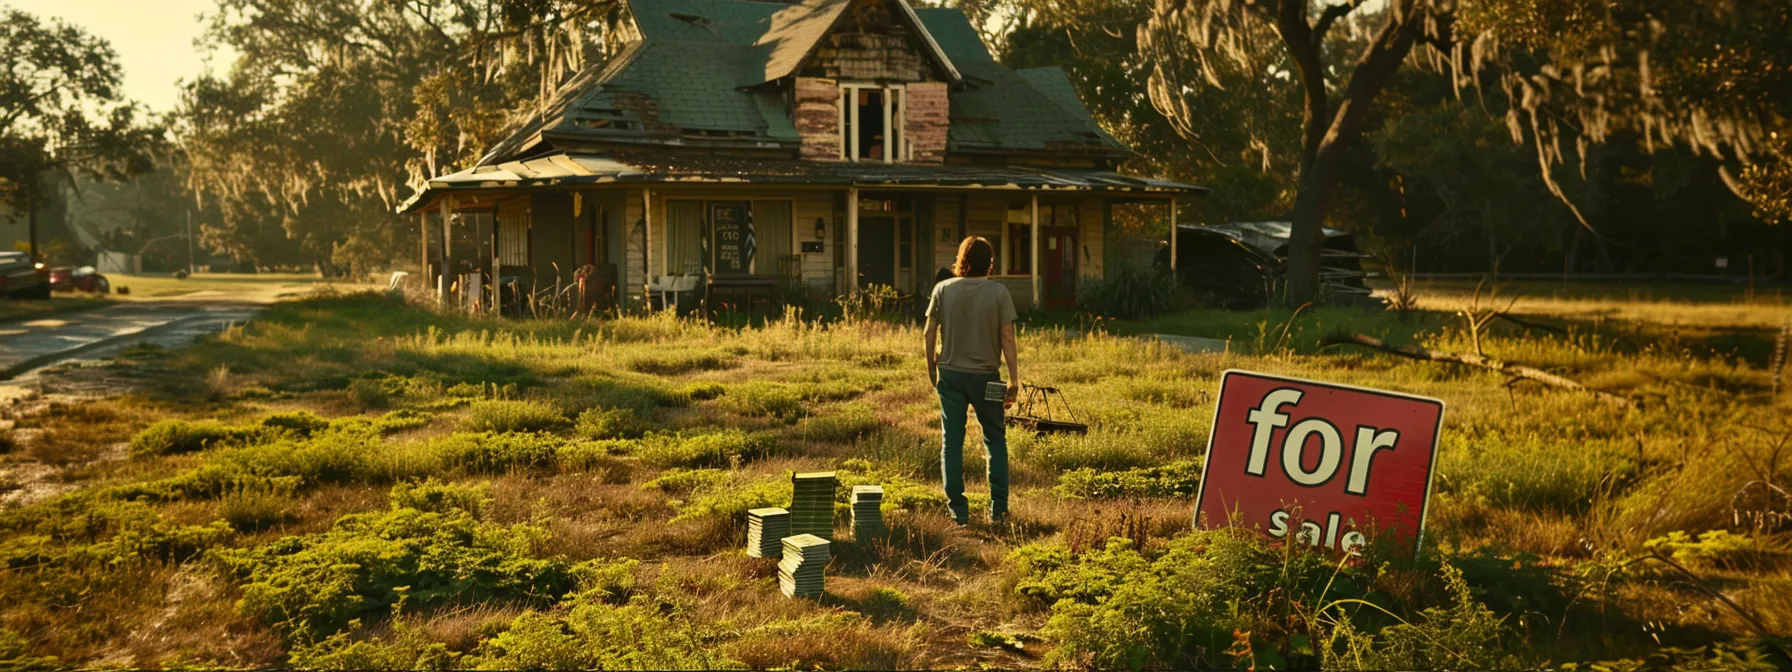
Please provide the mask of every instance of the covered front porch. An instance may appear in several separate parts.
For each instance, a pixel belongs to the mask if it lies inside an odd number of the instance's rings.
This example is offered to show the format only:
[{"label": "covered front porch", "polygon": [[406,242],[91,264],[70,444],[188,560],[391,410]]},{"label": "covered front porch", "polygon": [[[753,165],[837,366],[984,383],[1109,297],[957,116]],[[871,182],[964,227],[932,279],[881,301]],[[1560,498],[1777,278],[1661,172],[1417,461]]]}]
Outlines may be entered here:
[{"label": "covered front porch", "polygon": [[790,162],[781,170],[760,160],[749,174],[738,167],[624,164],[609,158],[560,156],[479,168],[433,180],[402,209],[419,217],[422,278],[444,301],[475,311],[549,304],[581,313],[614,309],[760,309],[797,298],[868,294],[921,305],[942,268],[951,266],[958,242],[970,234],[990,239],[1000,251],[994,277],[1008,284],[1020,306],[1071,307],[1081,280],[1104,276],[1114,203],[1139,202],[1167,207],[1173,215],[1178,197],[1206,192],[1199,187],[1090,171]]}]

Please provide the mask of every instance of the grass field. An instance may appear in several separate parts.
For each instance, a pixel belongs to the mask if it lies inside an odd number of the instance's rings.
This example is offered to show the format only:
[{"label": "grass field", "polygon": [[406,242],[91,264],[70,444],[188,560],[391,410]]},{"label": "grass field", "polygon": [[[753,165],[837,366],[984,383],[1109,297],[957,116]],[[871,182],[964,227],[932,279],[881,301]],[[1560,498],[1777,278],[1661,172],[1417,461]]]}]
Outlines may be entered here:
[{"label": "grass field", "polygon": [[316,275],[303,273],[201,273],[183,279],[163,274],[154,275],[114,276],[110,278],[114,287],[128,287],[130,293],[116,297],[125,300],[167,298],[203,293],[228,297],[246,294],[267,294],[296,296],[321,283]]},{"label": "grass field", "polygon": [[[138,347],[109,367],[66,372],[71,382],[101,378],[121,393],[78,402],[53,395],[10,410],[8,508],[0,513],[0,660],[89,666],[607,668],[1222,667],[1364,669],[1512,669],[1605,661],[1610,669],[1779,669],[1792,625],[1791,403],[1753,351],[1772,347],[1774,318],[1727,324],[1718,310],[1697,312],[1698,334],[1678,333],[1640,315],[1676,312],[1639,298],[1563,299],[1606,316],[1527,312],[1554,331],[1493,322],[1479,340],[1486,354],[1559,373],[1637,403],[1621,408],[1580,392],[1511,383],[1494,373],[1321,345],[1324,336],[1346,330],[1457,352],[1474,349],[1461,318],[1442,310],[1398,314],[1350,309],[1179,314],[1144,324],[1022,327],[1023,380],[1063,387],[1092,431],[1085,437],[1010,436],[1015,492],[1011,526],[952,527],[938,489],[938,408],[924,375],[917,329],[879,322],[819,325],[792,318],[741,330],[652,317],[566,322],[515,322],[442,315],[361,294],[281,303],[255,322],[178,352]],[[1220,372],[1243,368],[1435,396],[1449,404],[1424,556],[1336,558],[1227,531],[1190,530],[1191,506]],[[883,483],[887,537],[850,540],[843,494],[826,598],[788,601],[777,592],[775,563],[743,555],[745,510],[789,503],[791,472],[837,469],[843,484]],[[1123,333],[1181,333],[1233,339],[1232,353],[1194,355]],[[982,473],[974,427],[966,472]]]}]

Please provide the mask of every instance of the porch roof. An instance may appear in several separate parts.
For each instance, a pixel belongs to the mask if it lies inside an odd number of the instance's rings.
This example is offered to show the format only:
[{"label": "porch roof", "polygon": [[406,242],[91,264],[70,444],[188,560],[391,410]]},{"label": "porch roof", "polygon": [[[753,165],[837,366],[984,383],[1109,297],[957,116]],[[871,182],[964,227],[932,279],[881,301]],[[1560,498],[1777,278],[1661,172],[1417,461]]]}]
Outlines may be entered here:
[{"label": "porch roof", "polygon": [[556,153],[546,157],[473,168],[433,179],[398,208],[399,213],[414,213],[445,194],[493,189],[612,184],[716,184],[887,188],[918,187],[1106,192],[1130,194],[1177,195],[1206,195],[1208,188],[1161,179],[1119,175],[1111,171],[1025,167],[991,167],[860,162],[815,162],[790,159],[753,159],[718,156],[677,156],[661,154],[633,156],[605,156]]}]

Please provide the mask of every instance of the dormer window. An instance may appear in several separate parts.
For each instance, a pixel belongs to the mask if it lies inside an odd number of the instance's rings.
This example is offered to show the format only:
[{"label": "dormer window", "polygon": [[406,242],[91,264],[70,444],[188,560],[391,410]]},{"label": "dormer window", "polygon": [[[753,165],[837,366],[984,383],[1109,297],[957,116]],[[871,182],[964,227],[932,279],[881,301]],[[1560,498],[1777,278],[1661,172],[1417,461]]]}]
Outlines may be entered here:
[{"label": "dormer window", "polygon": [[902,132],[904,127],[905,89],[900,85],[843,84],[840,89],[841,158],[848,161],[897,162],[909,160],[912,148]]}]

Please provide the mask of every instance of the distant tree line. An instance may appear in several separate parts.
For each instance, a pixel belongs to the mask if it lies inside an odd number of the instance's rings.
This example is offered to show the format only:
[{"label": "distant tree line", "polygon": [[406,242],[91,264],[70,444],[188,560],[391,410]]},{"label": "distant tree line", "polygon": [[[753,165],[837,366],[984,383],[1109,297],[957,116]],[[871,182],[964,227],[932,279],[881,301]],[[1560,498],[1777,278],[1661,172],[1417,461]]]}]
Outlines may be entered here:
[{"label": "distant tree line", "polygon": [[[1719,256],[1739,270],[1753,252],[1759,271],[1785,273],[1792,209],[1792,4],[1763,0],[1644,0],[1633,2],[1502,0],[1026,0],[957,0],[1004,61],[1016,67],[1063,65],[1101,125],[1137,151],[1132,168],[1200,183],[1215,191],[1185,212],[1184,221],[1293,220],[1303,236],[1323,226],[1355,230],[1391,261],[1419,271],[1588,272],[1710,272]],[[416,226],[391,213],[415,183],[469,166],[506,127],[579,69],[602,61],[632,37],[616,0],[217,0],[203,42],[241,54],[226,70],[187,82],[177,111],[154,120],[117,95],[117,61],[105,44],[74,29],[9,10],[0,44],[54,43],[51,51],[0,47],[11,63],[30,62],[49,89],[7,85],[0,129],[0,199],[16,206],[33,193],[29,176],[49,173],[122,180],[159,165],[173,180],[144,181],[142,189],[169,190],[193,214],[203,249],[261,265],[312,266],[327,274],[381,269],[410,255]],[[1139,233],[1163,235],[1163,220],[1132,220]],[[1305,300],[1314,288],[1294,282],[1291,298]],[[169,235],[167,218],[146,240]]]}]

